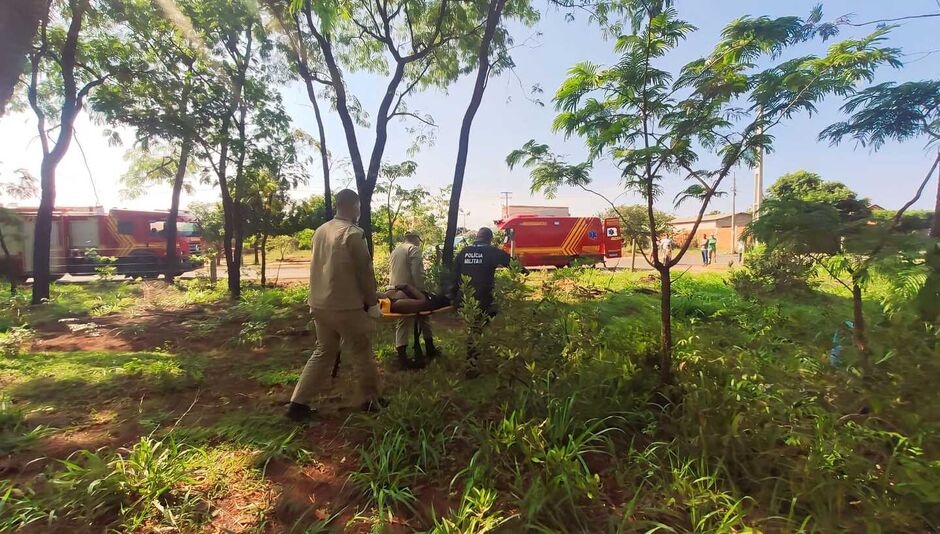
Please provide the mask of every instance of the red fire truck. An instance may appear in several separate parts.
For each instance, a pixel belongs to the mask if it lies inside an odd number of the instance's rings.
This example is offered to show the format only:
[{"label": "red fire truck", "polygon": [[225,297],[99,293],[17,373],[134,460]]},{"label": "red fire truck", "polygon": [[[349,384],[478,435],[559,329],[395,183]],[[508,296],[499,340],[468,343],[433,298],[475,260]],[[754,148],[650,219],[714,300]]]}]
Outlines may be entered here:
[{"label": "red fire truck", "polygon": [[619,220],[615,218],[602,219],[595,217],[562,217],[518,215],[496,222],[497,227],[506,232],[506,239],[503,248],[525,266],[567,266],[577,259],[600,262],[607,258],[621,258],[622,240]]},{"label": "red fire truck", "polygon": [[[114,257],[117,274],[133,277],[154,278],[166,270],[166,241],[164,228],[167,212],[113,209],[106,213],[101,207],[83,208],[56,208],[53,214],[50,259],[50,274],[57,278],[67,273],[74,275],[94,274],[98,265],[94,257]],[[11,256],[14,269],[24,278],[32,277],[34,230],[37,208],[13,208],[17,217],[10,223],[4,224],[2,231]],[[201,251],[200,231],[188,214],[181,213],[178,222],[177,251],[181,272],[195,268],[191,257]]]}]

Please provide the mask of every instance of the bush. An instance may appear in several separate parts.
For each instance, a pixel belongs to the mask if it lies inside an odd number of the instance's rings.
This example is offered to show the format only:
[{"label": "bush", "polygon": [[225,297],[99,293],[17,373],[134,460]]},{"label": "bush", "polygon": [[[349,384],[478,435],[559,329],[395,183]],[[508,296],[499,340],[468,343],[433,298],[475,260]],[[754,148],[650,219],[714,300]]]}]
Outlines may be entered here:
[{"label": "bush", "polygon": [[312,241],[314,230],[307,228],[309,229],[304,229],[298,232],[293,235],[293,239],[296,245],[299,250],[311,250],[312,246]]},{"label": "bush", "polygon": [[743,295],[754,294],[777,294],[791,292],[808,292],[818,284],[812,279],[815,269],[814,261],[810,257],[779,250],[769,250],[762,246],[757,246],[745,255],[744,268],[731,271],[729,279],[737,291]]},{"label": "bush", "polygon": [[294,236],[280,235],[270,237],[267,242],[267,252],[276,252],[279,254],[278,261],[284,261],[286,255],[293,253],[297,246]]}]

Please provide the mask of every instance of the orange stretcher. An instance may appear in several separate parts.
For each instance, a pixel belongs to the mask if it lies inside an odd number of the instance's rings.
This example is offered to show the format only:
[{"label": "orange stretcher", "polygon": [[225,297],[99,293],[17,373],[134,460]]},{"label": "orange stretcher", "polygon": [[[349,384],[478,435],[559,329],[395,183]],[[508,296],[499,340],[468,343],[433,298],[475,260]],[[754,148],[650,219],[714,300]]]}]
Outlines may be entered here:
[{"label": "orange stretcher", "polygon": [[427,316],[442,312],[451,311],[456,308],[452,305],[432,310],[408,314],[402,314],[391,312],[391,300],[382,298],[378,301],[380,310],[383,318],[396,318],[394,319],[422,316]]},{"label": "orange stretcher", "polygon": [[[452,305],[432,310],[409,314],[400,314],[391,312],[391,303],[390,299],[379,299],[379,307],[383,318],[394,319],[398,319],[421,316],[428,316],[433,314],[455,310],[455,306]],[[341,353],[338,351],[331,374],[332,378],[337,378]],[[417,346],[420,327],[419,322],[415,320],[414,329],[414,342]]]}]

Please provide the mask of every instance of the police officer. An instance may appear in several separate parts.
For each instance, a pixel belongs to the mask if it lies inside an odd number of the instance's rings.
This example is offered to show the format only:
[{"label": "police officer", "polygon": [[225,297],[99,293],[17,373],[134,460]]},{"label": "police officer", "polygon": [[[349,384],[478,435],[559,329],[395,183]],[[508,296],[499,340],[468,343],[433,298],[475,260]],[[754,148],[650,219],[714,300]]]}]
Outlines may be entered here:
[{"label": "police officer", "polygon": [[509,267],[511,258],[506,252],[492,245],[493,233],[489,228],[483,227],[477,233],[475,241],[460,252],[455,261],[454,302],[462,303],[460,289],[462,277],[467,276],[480,310],[480,316],[474,319],[468,339],[466,378],[474,378],[479,376],[479,339],[482,335],[483,329],[498,312],[493,294],[495,281],[495,272],[498,267]]},{"label": "police officer", "polygon": [[[421,238],[416,232],[410,231],[404,235],[404,242],[398,245],[392,252],[390,256],[390,284],[394,286],[403,285],[410,285],[420,290],[425,291],[425,279],[421,246]],[[424,339],[428,358],[434,358],[439,354],[434,346],[429,316],[424,316],[401,318],[396,323],[395,339],[397,353],[400,364],[403,369],[416,369],[424,367],[425,363],[419,342],[415,338],[415,351],[414,360],[408,359],[407,346],[410,338],[417,327]]]},{"label": "police officer", "polygon": [[353,190],[345,189],[338,192],[335,197],[336,217],[319,227],[313,235],[310,280],[309,307],[314,320],[317,338],[315,350],[305,366],[292,395],[287,417],[299,421],[309,418],[314,413],[309,404],[329,381],[330,373],[342,342],[343,351],[358,369],[363,411],[374,411],[385,403],[378,395],[378,375],[370,340],[375,327],[374,319],[380,318],[372,260],[361,228],[356,225],[360,212],[359,196]]}]

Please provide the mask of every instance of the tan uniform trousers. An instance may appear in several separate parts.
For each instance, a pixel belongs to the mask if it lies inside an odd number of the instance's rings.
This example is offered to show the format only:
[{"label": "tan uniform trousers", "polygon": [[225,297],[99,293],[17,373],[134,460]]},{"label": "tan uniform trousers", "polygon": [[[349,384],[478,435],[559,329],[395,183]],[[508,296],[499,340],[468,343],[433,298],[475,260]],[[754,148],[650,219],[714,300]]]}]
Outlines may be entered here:
[{"label": "tan uniform trousers", "polygon": [[317,395],[323,392],[330,385],[332,367],[342,344],[344,362],[351,362],[358,372],[359,386],[362,402],[373,400],[378,397],[378,372],[371,346],[371,337],[375,328],[374,321],[362,310],[324,310],[312,309],[317,338],[316,347],[306,364],[291,397],[291,401],[309,406]]},{"label": "tan uniform trousers", "polygon": [[424,315],[416,318],[412,317],[399,319],[396,321],[395,342],[396,347],[408,346],[413,338],[415,319],[419,322],[422,337],[428,339],[432,337],[431,325],[429,316]]}]

